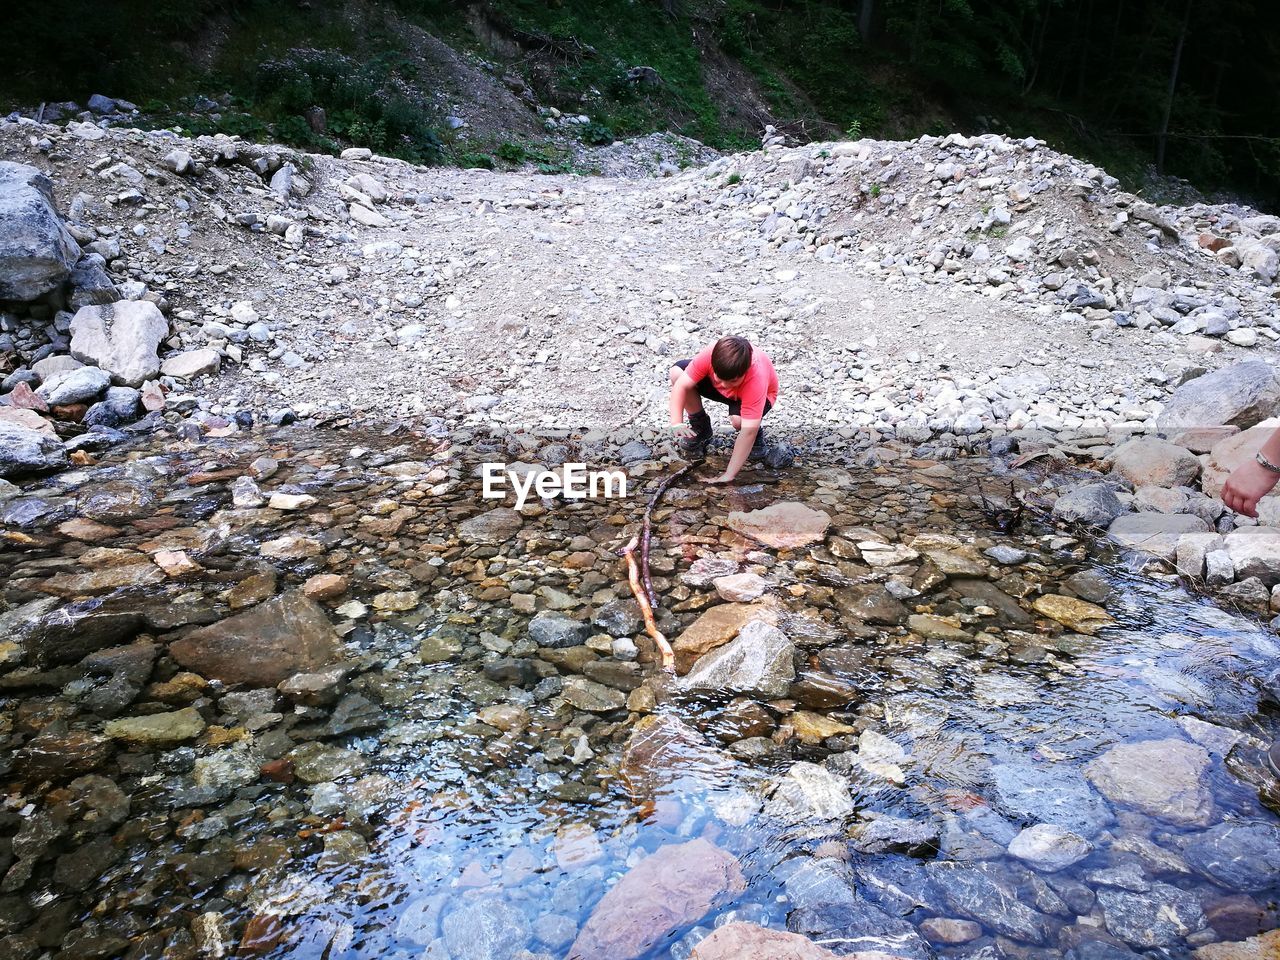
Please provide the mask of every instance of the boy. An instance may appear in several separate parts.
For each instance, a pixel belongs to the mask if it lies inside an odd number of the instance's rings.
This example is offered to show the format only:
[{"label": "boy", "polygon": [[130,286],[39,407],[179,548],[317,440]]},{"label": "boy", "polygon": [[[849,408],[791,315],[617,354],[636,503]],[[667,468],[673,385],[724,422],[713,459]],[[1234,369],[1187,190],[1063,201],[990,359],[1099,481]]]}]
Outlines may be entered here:
[{"label": "boy", "polygon": [[[790,459],[784,447],[768,447],[761,425],[762,418],[772,408],[778,397],[778,377],[768,356],[743,337],[731,336],[722,338],[689,360],[678,361],[670,370],[671,393],[669,402],[670,426],[685,454],[702,454],[713,437],[711,421],[703,408],[701,397],[727,404],[731,423],[738,434],[725,473],[708,482],[718,484],[731,483],[748,460],[764,460],[772,467],[789,466]],[[683,423],[687,411],[689,423]]]}]

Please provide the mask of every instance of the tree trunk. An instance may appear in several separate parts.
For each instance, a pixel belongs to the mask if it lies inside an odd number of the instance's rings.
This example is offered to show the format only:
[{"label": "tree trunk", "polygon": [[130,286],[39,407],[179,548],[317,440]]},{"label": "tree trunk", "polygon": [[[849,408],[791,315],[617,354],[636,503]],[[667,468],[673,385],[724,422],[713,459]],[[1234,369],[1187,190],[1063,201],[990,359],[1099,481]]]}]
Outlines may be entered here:
[{"label": "tree trunk", "polygon": [[1170,74],[1168,92],[1159,133],[1157,138],[1156,167],[1157,174],[1163,174],[1164,168],[1168,130],[1175,98],[1176,87],[1182,54],[1189,23],[1193,0],[1186,0],[1182,22],[1175,48]]},{"label": "tree trunk", "polygon": [[859,11],[858,27],[860,36],[864,43],[869,43],[872,29],[874,9],[874,0],[861,0]]}]

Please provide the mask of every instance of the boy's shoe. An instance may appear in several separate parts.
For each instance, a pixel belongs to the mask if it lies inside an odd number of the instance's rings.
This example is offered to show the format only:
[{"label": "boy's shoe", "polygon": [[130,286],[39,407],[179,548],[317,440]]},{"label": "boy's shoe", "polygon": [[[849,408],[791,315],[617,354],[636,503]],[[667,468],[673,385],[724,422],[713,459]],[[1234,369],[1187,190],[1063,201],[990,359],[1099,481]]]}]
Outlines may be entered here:
[{"label": "boy's shoe", "polygon": [[748,457],[749,461],[763,461],[766,466],[771,469],[781,469],[792,466],[794,462],[794,453],[786,443],[774,443],[765,438],[764,431],[762,427],[756,437]]},{"label": "boy's shoe", "polygon": [[706,448],[713,438],[714,434],[710,419],[705,411],[689,414],[689,425],[696,432],[694,437],[680,440],[679,445],[682,452],[694,454],[705,453]]}]

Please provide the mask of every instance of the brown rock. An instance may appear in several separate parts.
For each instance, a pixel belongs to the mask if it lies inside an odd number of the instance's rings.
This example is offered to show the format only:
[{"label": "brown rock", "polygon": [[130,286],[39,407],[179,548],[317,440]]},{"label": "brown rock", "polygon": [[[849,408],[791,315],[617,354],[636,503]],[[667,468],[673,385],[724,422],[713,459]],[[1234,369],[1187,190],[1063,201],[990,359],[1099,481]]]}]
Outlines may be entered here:
[{"label": "brown rock", "polygon": [[45,400],[34,392],[28,383],[20,381],[8,395],[9,404],[15,408],[44,412],[48,410],[48,406]]},{"label": "brown rock", "polygon": [[66,598],[97,594],[125,587],[150,585],[162,582],[165,578],[164,573],[149,561],[109,566],[77,574],[61,574],[47,579],[39,586],[42,591]]},{"label": "brown rock", "polygon": [[599,901],[568,953],[568,960],[632,960],[648,954],[672,933],[698,921],[727,896],[744,891],[746,883],[736,858],[700,837],[686,843],[664,845],[627,872]]},{"label": "brown rock", "polygon": [[802,935],[769,929],[748,922],[732,922],[715,930],[694,948],[688,960],[829,960],[840,956],[811,941]]},{"label": "brown rock", "polygon": [[687,673],[702,655],[731,641],[747,623],[757,619],[772,623],[776,622],[776,613],[770,608],[762,604],[735,604],[719,604],[709,609],[675,639],[672,645],[675,654],[677,671],[681,674]]},{"label": "brown rock", "polygon": [[265,779],[284,784],[291,784],[295,781],[294,765],[292,761],[286,758],[282,758],[263,763],[260,768],[260,775]]},{"label": "brown rock", "polygon": [[312,599],[319,600],[332,599],[340,596],[348,590],[348,582],[345,577],[333,574],[319,574],[309,578],[304,584],[302,588],[304,594]]},{"label": "brown rock", "polygon": [[339,654],[338,642],[332,625],[319,605],[299,591],[291,591],[218,623],[195,630],[170,645],[169,653],[179,664],[204,676],[232,684],[241,683],[253,686],[273,686],[296,673],[312,671],[336,660]]},{"label": "brown rock", "polygon": [[73,518],[62,523],[57,527],[58,531],[65,536],[90,543],[94,543],[120,535],[119,528],[84,518]]},{"label": "brown rock", "polygon": [[797,502],[786,501],[773,504],[762,509],[746,512],[733,511],[729,515],[725,524],[730,528],[776,549],[789,549],[803,546],[823,540],[830,525],[830,515]]},{"label": "brown rock", "polygon": [[1197,238],[1197,243],[1200,248],[1216,253],[1221,250],[1232,246],[1232,242],[1230,239],[1206,233],[1200,233]]},{"label": "brown rock", "polygon": [[277,574],[274,568],[268,567],[260,572],[250,575],[226,592],[225,597],[232,610],[239,610],[267,599],[275,594],[277,583]]},{"label": "brown rock", "polygon": [[1077,632],[1092,635],[1102,628],[1114,624],[1113,618],[1101,607],[1083,600],[1056,594],[1047,594],[1037,598],[1033,603],[1033,608],[1039,613]]},{"label": "brown rock", "polygon": [[164,572],[168,577],[179,578],[193,574],[203,569],[200,565],[191,559],[185,551],[178,550],[174,551],[164,550],[153,555],[153,560]]},{"label": "brown rock", "polygon": [[1241,942],[1211,944],[1201,947],[1194,952],[1195,960],[1276,960],[1280,955],[1280,930],[1272,930],[1259,936]]},{"label": "brown rock", "polygon": [[982,930],[981,926],[973,921],[950,918],[928,918],[920,923],[919,929],[921,934],[932,943],[954,945],[969,942],[981,936]]}]

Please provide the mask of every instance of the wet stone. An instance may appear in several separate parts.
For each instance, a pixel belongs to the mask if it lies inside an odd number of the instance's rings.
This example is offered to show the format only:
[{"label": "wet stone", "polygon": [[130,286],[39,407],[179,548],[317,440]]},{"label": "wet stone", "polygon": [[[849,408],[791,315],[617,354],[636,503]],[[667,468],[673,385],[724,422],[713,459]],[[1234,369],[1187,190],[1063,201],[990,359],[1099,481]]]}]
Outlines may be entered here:
[{"label": "wet stone", "polygon": [[854,897],[851,902],[823,904],[794,910],[787,918],[787,929],[803,935],[844,955],[855,953],[875,953],[915,960],[927,960],[932,955],[929,947],[910,922],[890,915],[861,897]]},{"label": "wet stone", "polygon": [[991,770],[993,792],[1000,805],[1013,814],[1031,821],[1054,823],[1087,839],[1094,836],[1114,819],[1108,805],[1077,770],[1059,765],[1019,764],[995,765]]},{"label": "wet stone", "polygon": [[295,748],[288,755],[297,777],[307,783],[321,783],[363,773],[368,768],[368,761],[363,755],[351,750],[309,741]]},{"label": "wet stone", "polygon": [[1266,822],[1227,822],[1218,824],[1199,834],[1193,836],[1182,852],[1186,860],[1193,869],[1229,890],[1248,892],[1267,890],[1280,882],[1280,826]]},{"label": "wet stone", "polygon": [[1103,911],[1107,930],[1132,946],[1141,949],[1172,946],[1187,936],[1204,928],[1207,922],[1198,897],[1192,893],[1167,884],[1157,883],[1148,892],[1138,893],[1102,887],[1097,893],[1098,901]]},{"label": "wet stone", "polygon": [[1203,777],[1210,764],[1209,754],[1202,748],[1183,740],[1166,739],[1116,745],[1087,766],[1087,776],[1109,800],[1174,823],[1192,826],[1203,826],[1209,823],[1213,810],[1213,801]]},{"label": "wet stone", "polygon": [[542,647],[559,648],[577,646],[585,643],[591,632],[589,624],[561,613],[545,611],[538,614],[530,621],[528,629],[530,639]]},{"label": "wet stone", "polygon": [[332,662],[339,655],[336,635],[322,608],[298,590],[264,602],[243,613],[213,625],[192,631],[170,645],[169,653],[178,663],[204,676],[230,683],[240,683],[257,686],[273,686],[296,673],[312,670]]},{"label": "wet stone", "polygon": [[930,876],[948,904],[959,913],[982,924],[996,933],[1029,943],[1042,944],[1047,943],[1054,928],[1050,918],[1025,904],[1011,878],[996,864],[984,863],[969,865],[937,861],[928,865]]}]

